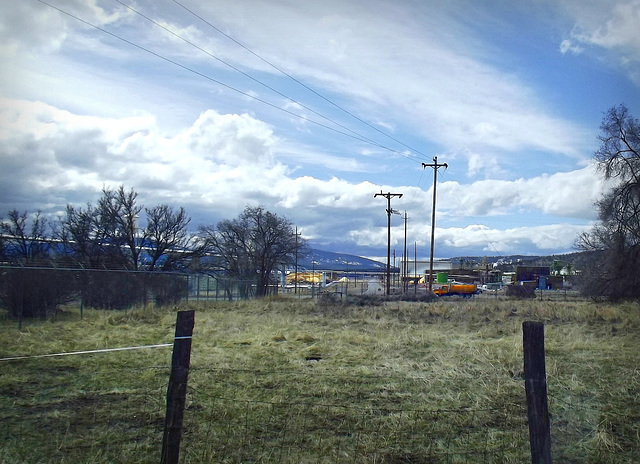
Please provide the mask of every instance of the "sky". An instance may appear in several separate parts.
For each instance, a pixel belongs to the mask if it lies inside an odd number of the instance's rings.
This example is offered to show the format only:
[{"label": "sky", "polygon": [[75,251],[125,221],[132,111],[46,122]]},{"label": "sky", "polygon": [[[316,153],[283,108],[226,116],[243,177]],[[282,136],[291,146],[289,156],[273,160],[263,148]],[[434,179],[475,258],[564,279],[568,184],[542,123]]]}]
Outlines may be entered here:
[{"label": "sky", "polygon": [[640,0],[516,0],[512,1],[442,0],[242,0],[24,0],[0,4],[0,218],[12,210],[43,213],[55,221],[68,205],[96,204],[103,188],[135,189],[141,205],[184,207],[192,219],[190,229],[237,217],[247,205],[260,206],[289,219],[313,248],[387,260],[387,199],[379,193],[403,194],[391,198],[391,246],[399,258],[403,253],[406,232],[409,259],[429,257],[434,176],[433,159],[449,166],[437,169],[435,257],[472,256],[549,255],[574,251],[575,238],[598,220],[594,204],[607,188],[592,161],[605,111],[623,103],[637,119],[640,111]]}]

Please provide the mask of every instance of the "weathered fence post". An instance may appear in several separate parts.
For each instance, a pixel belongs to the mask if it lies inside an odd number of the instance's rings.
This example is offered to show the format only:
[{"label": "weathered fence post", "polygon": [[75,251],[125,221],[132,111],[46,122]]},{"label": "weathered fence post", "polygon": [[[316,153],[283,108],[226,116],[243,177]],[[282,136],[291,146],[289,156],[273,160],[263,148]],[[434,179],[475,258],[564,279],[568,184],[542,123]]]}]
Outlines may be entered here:
[{"label": "weathered fence post", "polygon": [[177,464],[178,462],[184,410],[185,406],[188,374],[190,361],[192,334],[194,325],[194,310],[177,312],[177,316],[174,343],[172,357],[172,364],[167,393],[167,405],[162,449],[161,464]]},{"label": "weathered fence post", "polygon": [[524,375],[527,401],[531,456],[531,464],[552,464],[550,425],[548,409],[544,341],[544,323],[527,321],[523,323],[524,369]]}]

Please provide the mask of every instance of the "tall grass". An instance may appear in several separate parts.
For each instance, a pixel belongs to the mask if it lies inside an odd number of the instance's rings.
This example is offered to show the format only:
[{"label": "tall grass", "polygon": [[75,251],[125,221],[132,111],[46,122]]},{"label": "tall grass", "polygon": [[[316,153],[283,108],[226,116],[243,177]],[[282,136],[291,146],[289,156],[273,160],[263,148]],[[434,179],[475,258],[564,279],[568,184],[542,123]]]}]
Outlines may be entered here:
[{"label": "tall grass", "polygon": [[[351,306],[330,302],[278,298],[251,301],[190,304],[196,314],[182,452],[183,462],[525,462],[529,461],[524,392],[521,325],[526,319],[545,322],[547,365],[554,456],[557,462],[627,463],[640,461],[640,356],[640,308],[633,304],[615,306],[575,301],[448,300],[431,303],[387,302],[378,305]],[[171,348],[161,348],[2,362],[0,380],[0,462],[158,462]],[[29,323],[20,333],[10,321],[0,327],[0,357],[166,343],[172,340],[176,310],[143,308],[126,312],[85,311],[83,321],[72,311],[54,321]]]}]

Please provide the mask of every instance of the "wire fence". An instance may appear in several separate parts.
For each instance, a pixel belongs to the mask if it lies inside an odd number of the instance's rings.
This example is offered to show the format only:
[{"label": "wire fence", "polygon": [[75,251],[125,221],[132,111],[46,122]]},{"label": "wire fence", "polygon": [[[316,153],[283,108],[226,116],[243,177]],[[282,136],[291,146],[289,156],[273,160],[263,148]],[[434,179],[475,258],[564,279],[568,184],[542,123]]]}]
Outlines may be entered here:
[{"label": "wire fence", "polygon": [[[128,309],[141,305],[172,306],[184,301],[202,302],[224,300],[231,301],[254,298],[257,290],[256,282],[206,274],[185,272],[169,272],[121,269],[34,266],[24,267],[0,263],[0,306],[8,311],[0,311],[0,317],[18,319],[21,326],[22,320],[36,317],[55,319],[60,307],[78,307],[81,317],[84,308],[110,309]],[[329,293],[343,298],[350,294],[364,294],[368,287],[368,281],[363,274],[351,273],[354,282],[342,282],[326,287],[319,284],[307,285],[285,285],[275,282],[267,288],[270,295],[285,295],[301,298],[313,298],[322,293]]]},{"label": "wire fence", "polygon": [[128,351],[102,354],[99,362],[90,354],[60,357],[36,357],[3,362],[0,382],[0,463],[61,463],[65,462],[120,463],[157,462],[159,458],[164,420],[166,389],[169,367],[140,366],[146,355]]},{"label": "wire fence", "polygon": [[638,384],[629,386],[631,394],[625,408],[621,409],[617,405],[622,398],[611,397],[611,402],[602,406],[595,406],[593,401],[596,396],[606,392],[597,392],[591,395],[579,394],[560,388],[551,391],[549,398],[549,405],[551,417],[554,459],[559,462],[626,463],[630,464],[640,462],[640,417]]},{"label": "wire fence", "polygon": [[[498,398],[472,397],[453,389],[438,409],[426,407],[431,390],[439,387],[422,374],[409,376],[383,370],[367,373],[324,369],[311,358],[306,365],[264,369],[194,365],[190,370],[180,458],[181,463],[530,463],[526,400],[521,378],[510,378],[510,387],[499,375],[481,380],[496,383],[495,388],[504,390]],[[88,352],[71,356],[36,356],[3,362],[0,380],[0,463],[54,463],[71,462],[114,463],[158,463],[162,442],[170,356],[164,343],[155,349]],[[613,391],[592,391],[577,388],[568,381],[569,373],[552,377],[549,386],[549,410],[551,418],[552,451],[555,462],[616,464],[640,462],[640,374],[637,370],[623,375],[633,380]],[[442,385],[453,385],[452,379],[438,379]],[[449,406],[464,403],[469,406]]]},{"label": "wire fence", "polygon": [[[242,385],[236,385],[238,395],[222,397],[213,383],[209,389],[188,388],[181,458],[182,463],[311,463],[521,463],[530,461],[525,405],[512,403],[486,408],[430,409],[412,409],[400,406],[360,405],[327,402],[326,398],[314,398],[312,392],[302,397],[284,397],[280,388],[259,399],[244,399]],[[88,366],[77,368],[61,360],[47,359],[47,366],[30,361],[22,361],[19,368],[30,381],[13,387],[3,384],[0,406],[0,461],[8,463],[60,462],[133,463],[159,462],[165,407],[167,368],[130,368],[115,366],[106,374]],[[628,414],[607,410],[599,411],[589,406],[589,397],[563,399],[551,394],[550,401],[554,461],[566,463],[634,463],[640,460],[639,422],[636,402]],[[191,372],[202,381],[221,377],[219,372],[204,370]],[[282,374],[288,381],[296,381],[290,372]],[[260,372],[244,372],[245,376],[259,376]],[[123,379],[143,380],[127,384]]]}]

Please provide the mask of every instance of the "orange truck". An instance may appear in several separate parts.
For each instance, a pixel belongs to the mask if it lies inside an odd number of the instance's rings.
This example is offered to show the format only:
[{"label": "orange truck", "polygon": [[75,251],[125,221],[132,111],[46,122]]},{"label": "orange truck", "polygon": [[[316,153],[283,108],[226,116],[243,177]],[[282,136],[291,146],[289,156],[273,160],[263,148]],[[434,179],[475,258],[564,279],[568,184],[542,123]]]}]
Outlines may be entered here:
[{"label": "orange truck", "polygon": [[439,296],[460,296],[469,298],[478,293],[477,285],[473,284],[468,284],[452,282],[450,283],[441,285],[432,292]]}]

